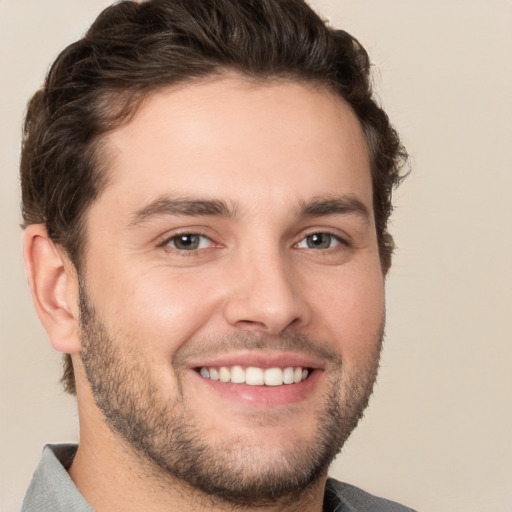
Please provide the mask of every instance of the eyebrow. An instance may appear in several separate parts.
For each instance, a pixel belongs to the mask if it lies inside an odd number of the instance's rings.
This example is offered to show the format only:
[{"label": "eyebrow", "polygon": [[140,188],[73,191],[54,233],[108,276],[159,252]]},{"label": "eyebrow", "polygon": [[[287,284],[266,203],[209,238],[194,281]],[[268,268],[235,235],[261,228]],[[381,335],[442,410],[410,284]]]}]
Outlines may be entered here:
[{"label": "eyebrow", "polygon": [[[217,199],[201,199],[181,198],[164,196],[157,199],[135,212],[128,226],[134,228],[156,217],[169,215],[188,216],[213,216],[229,218],[237,217],[237,209],[235,205],[230,205],[225,201]],[[298,217],[307,217],[354,214],[362,218],[365,222],[369,222],[370,214],[364,203],[354,196],[338,196],[325,198],[314,198],[309,201],[301,201],[298,212]]]},{"label": "eyebrow", "polygon": [[155,200],[136,212],[129,223],[129,227],[135,227],[149,220],[154,217],[169,215],[190,216],[209,216],[232,217],[236,216],[236,208],[221,200],[211,199],[200,199],[178,198],[164,196]]},{"label": "eyebrow", "polygon": [[349,195],[345,196],[340,196],[324,198],[313,198],[312,200],[302,203],[298,214],[303,217],[338,215],[344,215],[351,214],[359,216],[368,223],[370,219],[370,213],[368,207],[360,200],[354,196]]}]

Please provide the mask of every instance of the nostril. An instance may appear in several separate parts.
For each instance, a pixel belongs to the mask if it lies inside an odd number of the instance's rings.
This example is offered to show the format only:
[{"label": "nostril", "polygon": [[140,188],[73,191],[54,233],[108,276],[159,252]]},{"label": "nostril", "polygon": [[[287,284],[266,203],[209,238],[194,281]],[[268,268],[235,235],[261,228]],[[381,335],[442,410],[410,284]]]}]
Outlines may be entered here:
[{"label": "nostril", "polygon": [[249,331],[266,331],[268,330],[266,326],[263,322],[254,321],[250,320],[239,320],[235,323],[235,327],[242,330]]},{"label": "nostril", "polygon": [[281,334],[292,327],[297,328],[301,323],[301,318],[295,318],[288,323],[277,318],[274,319],[270,317],[266,322],[249,320],[239,320],[233,325],[237,328],[244,331],[253,332],[261,332],[266,334],[277,335]]}]

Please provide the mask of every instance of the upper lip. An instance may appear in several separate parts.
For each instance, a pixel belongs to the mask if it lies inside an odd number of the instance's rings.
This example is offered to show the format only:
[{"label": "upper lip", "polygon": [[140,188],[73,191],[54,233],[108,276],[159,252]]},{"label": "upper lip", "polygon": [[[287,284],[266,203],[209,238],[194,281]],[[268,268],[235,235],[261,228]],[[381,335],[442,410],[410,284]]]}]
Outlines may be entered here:
[{"label": "upper lip", "polygon": [[324,369],[326,363],[308,355],[297,353],[281,351],[258,351],[242,351],[216,355],[189,361],[187,365],[189,368],[214,367],[230,367],[235,366],[268,368],[279,367],[283,368],[288,367],[299,367],[317,369]]}]

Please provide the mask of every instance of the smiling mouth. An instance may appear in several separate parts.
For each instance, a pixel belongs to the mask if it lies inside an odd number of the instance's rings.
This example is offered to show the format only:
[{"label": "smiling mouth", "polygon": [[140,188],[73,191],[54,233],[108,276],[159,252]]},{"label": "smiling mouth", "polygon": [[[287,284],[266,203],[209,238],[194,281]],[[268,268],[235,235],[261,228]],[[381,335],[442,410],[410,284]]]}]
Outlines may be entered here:
[{"label": "smiling mouth", "polygon": [[244,384],[251,386],[277,386],[297,384],[306,380],[311,372],[311,368],[299,367],[274,367],[270,368],[252,367],[242,368],[244,367],[236,365],[229,367],[224,366],[218,367],[202,367],[197,369],[198,373],[204,378],[227,383]]}]

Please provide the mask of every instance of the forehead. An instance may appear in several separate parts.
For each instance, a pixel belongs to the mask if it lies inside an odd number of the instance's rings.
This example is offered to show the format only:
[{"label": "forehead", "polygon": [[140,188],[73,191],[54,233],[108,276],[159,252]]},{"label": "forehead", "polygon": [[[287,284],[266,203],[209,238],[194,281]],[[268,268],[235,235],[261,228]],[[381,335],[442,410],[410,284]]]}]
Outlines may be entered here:
[{"label": "forehead", "polygon": [[324,195],[329,188],[335,193],[356,193],[371,211],[371,182],[369,156],[365,138],[359,122],[349,106],[340,98],[325,90],[306,84],[283,82],[254,83],[241,78],[229,77],[164,89],[150,95],[130,122],[107,136],[106,147],[110,155],[110,178],[104,194],[138,207],[138,203],[152,201],[156,193],[176,193],[187,196],[204,195],[230,198],[240,205],[283,201],[283,194],[299,202],[317,194]]}]

